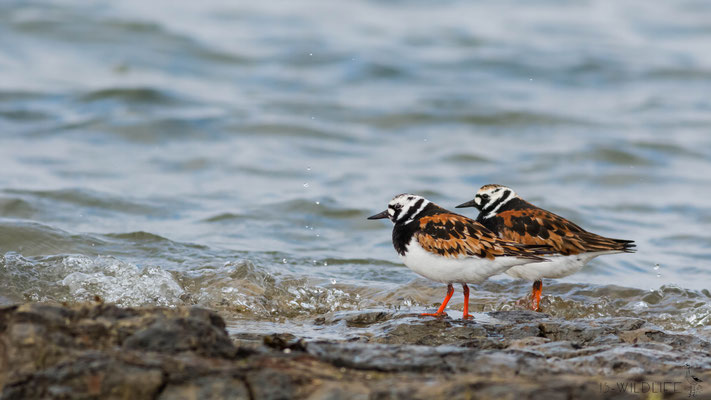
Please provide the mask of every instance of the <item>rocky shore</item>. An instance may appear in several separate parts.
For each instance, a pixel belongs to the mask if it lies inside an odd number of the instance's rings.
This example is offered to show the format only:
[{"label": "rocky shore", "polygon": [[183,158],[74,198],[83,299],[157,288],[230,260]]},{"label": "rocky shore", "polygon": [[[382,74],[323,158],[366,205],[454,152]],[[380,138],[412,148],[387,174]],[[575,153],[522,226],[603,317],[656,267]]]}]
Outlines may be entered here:
[{"label": "rocky shore", "polygon": [[60,305],[32,303],[0,307],[0,399],[287,399],[471,399],[513,399],[686,398],[711,399],[711,342],[691,335],[666,332],[640,319],[621,318],[566,320],[528,311],[492,312],[471,320],[420,318],[413,314],[370,311],[339,313],[315,319],[314,325],[342,324],[355,330],[366,327],[370,333],[354,340],[309,341],[290,334],[228,334],[223,319],[213,311],[197,308],[122,308],[107,304]]}]

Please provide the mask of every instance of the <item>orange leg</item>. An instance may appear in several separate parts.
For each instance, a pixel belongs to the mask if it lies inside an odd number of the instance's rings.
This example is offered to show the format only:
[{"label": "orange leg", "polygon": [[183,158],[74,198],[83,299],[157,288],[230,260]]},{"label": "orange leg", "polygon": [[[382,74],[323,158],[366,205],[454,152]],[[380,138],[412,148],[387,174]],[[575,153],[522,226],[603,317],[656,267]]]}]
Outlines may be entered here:
[{"label": "orange leg", "polygon": [[469,289],[467,285],[463,283],[462,285],[463,289],[464,296],[463,317],[463,319],[471,319],[474,317],[468,313],[469,299]]},{"label": "orange leg", "polygon": [[533,283],[532,292],[532,296],[531,309],[535,311],[541,311],[540,305],[540,301],[542,292],[542,280],[537,280]]},{"label": "orange leg", "polygon": [[436,316],[438,317],[443,316],[447,316],[447,315],[444,311],[445,308],[452,296],[454,292],[454,289],[452,284],[448,284],[447,290],[447,294],[441,305],[437,311],[436,313],[423,313],[420,315],[425,316]]}]

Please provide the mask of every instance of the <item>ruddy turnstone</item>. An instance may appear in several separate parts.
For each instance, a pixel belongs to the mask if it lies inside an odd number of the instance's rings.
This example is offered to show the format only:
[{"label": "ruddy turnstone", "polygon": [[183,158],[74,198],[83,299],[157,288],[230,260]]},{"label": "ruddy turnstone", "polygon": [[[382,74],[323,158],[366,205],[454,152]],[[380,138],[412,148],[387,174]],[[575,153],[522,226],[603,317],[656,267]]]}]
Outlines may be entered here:
[{"label": "ruddy turnstone", "polygon": [[515,266],[506,271],[508,275],[533,281],[531,308],[540,312],[540,300],[542,289],[542,278],[561,278],[579,271],[587,262],[600,255],[635,251],[634,241],[608,238],[586,231],[574,223],[549,211],[537,207],[519,197],[512,189],[502,185],[489,184],[481,187],[473,200],[460,204],[455,208],[476,207],[480,212],[476,220],[503,239],[523,244],[536,245],[549,245],[555,250],[556,254],[548,256],[549,261],[526,265]]},{"label": "ruddy turnstone", "polygon": [[500,239],[492,232],[477,222],[446,210],[420,196],[409,194],[402,194],[395,197],[390,201],[387,210],[367,218],[372,219],[389,218],[394,224],[392,239],[394,247],[406,266],[415,272],[429,279],[447,284],[447,295],[436,313],[425,313],[421,315],[440,316],[447,315],[444,311],[454,292],[453,283],[462,283],[464,295],[463,319],[473,318],[468,312],[469,289],[466,283],[480,283],[493,275],[501,273],[514,266],[546,260],[539,256],[547,254],[553,251],[547,245],[522,245]]}]

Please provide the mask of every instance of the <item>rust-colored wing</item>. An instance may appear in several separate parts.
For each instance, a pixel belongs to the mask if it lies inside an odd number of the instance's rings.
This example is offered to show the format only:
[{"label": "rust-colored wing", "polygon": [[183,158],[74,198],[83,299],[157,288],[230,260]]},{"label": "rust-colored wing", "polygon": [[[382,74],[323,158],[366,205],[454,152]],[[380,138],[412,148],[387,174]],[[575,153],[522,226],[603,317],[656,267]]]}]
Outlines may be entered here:
[{"label": "rust-colored wing", "polygon": [[537,255],[553,253],[553,251],[549,246],[543,245],[527,246],[500,239],[492,232],[477,222],[457,214],[447,213],[434,214],[420,218],[420,228],[415,235],[420,245],[427,251],[449,257],[455,257],[468,256],[492,259],[501,256],[513,256],[535,260],[544,260]]},{"label": "rust-colored wing", "polygon": [[503,239],[519,243],[533,245],[549,245],[559,253],[565,255],[572,255],[585,252],[608,251],[633,252],[634,242],[630,240],[612,239],[588,232],[572,222],[555,214],[531,205],[531,207],[500,212],[496,217],[492,218],[491,228]]}]

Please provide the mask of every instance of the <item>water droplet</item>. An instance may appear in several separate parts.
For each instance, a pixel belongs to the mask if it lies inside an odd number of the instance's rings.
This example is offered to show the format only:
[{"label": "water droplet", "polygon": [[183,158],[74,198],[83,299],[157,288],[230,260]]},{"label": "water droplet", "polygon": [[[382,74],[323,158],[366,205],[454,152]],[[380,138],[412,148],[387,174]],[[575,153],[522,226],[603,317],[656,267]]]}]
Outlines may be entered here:
[{"label": "water droplet", "polygon": [[306,169],[307,171],[311,171],[311,167],[307,167]]},{"label": "water droplet", "polygon": [[657,274],[656,277],[659,278],[661,277],[661,274]]},{"label": "water droplet", "polygon": [[287,263],[287,259],[285,258],[283,258],[282,261],[282,263],[286,264]]},{"label": "water droplet", "polygon": [[533,78],[530,78],[529,81],[533,81]]},{"label": "water droplet", "polygon": [[304,188],[308,188],[310,186],[309,183],[304,183],[303,186]]},{"label": "water droplet", "polygon": [[331,282],[334,286],[337,282],[336,279],[331,279]]},{"label": "water droplet", "polygon": [[312,116],[311,119],[314,120],[315,120],[315,116]]},{"label": "water droplet", "polygon": [[320,205],[320,201],[316,201],[315,203],[316,205]]},{"label": "water droplet", "polygon": [[323,263],[324,266],[328,266],[328,263],[326,262]]},{"label": "water droplet", "polygon": [[320,237],[320,234],[318,233],[316,233],[316,237]]},{"label": "water droplet", "polygon": [[313,53],[309,53],[309,56],[313,56]]},{"label": "water droplet", "polygon": [[656,271],[660,269],[660,265],[659,264],[655,264],[654,268],[652,268]]}]

